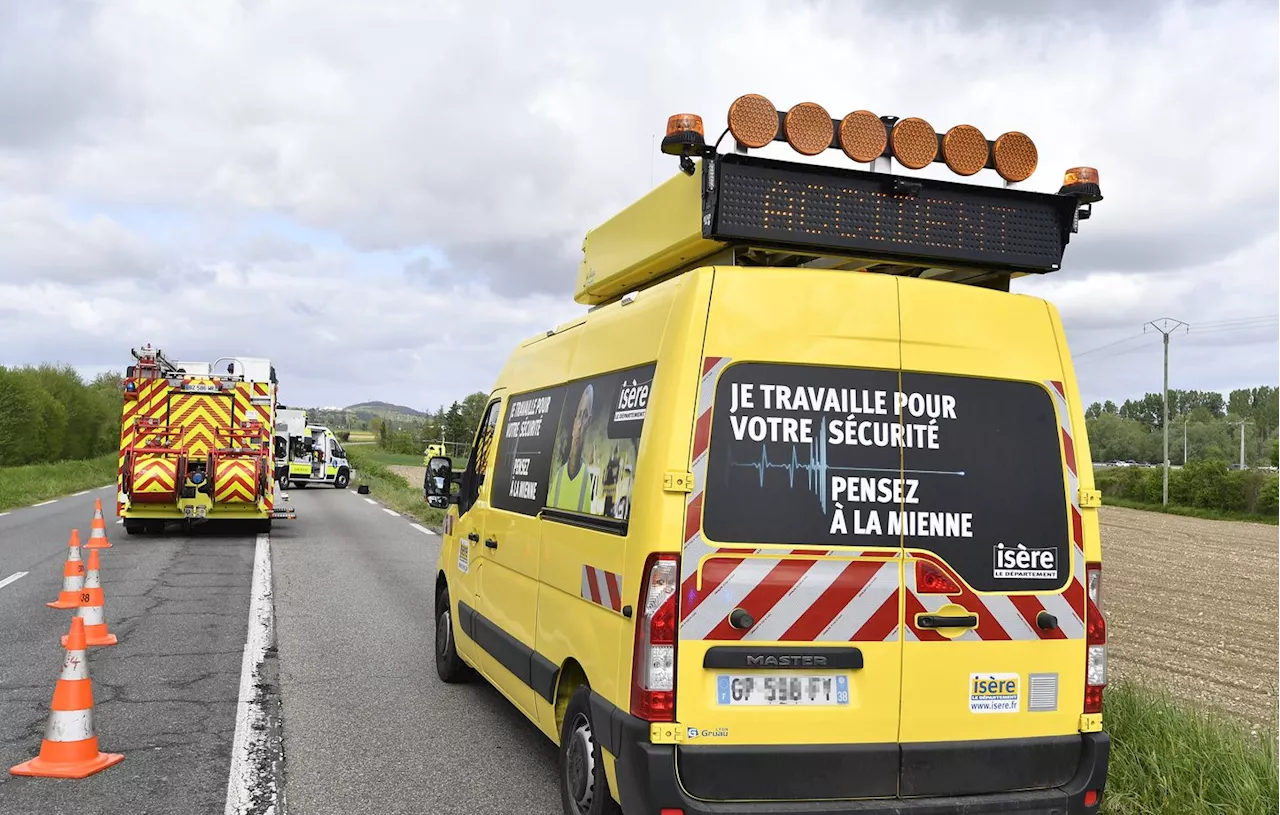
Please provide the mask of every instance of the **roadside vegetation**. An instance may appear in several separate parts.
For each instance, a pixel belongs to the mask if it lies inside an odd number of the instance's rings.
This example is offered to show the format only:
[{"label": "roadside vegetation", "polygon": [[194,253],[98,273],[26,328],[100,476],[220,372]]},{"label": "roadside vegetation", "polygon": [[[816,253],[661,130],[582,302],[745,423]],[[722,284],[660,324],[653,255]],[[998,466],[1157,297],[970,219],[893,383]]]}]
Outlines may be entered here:
[{"label": "roadside vegetation", "polygon": [[1280,474],[1261,470],[1231,470],[1224,460],[1191,461],[1185,467],[1169,470],[1169,507],[1162,506],[1163,468],[1123,467],[1095,468],[1095,485],[1102,491],[1104,504],[1223,520],[1242,520],[1276,524],[1280,513]]},{"label": "roadside vegetation", "polygon": [[92,459],[117,449],[120,437],[121,377],[115,373],[103,373],[87,384],[72,367],[45,364],[33,367],[0,368],[0,467]]},{"label": "roadside vegetation", "polygon": [[[443,524],[444,512],[430,507],[425,503],[421,484],[410,484],[406,478],[388,469],[388,464],[399,463],[384,461],[388,453],[369,447],[348,447],[347,452],[355,473],[351,487],[353,490],[362,484],[369,485],[370,495],[398,512],[415,518],[429,528],[439,532]],[[421,466],[422,457],[418,454],[411,463]],[[399,456],[404,459],[411,456]]]},{"label": "roadside vegetation", "polygon": [[[1104,725],[1113,740],[1103,813],[1115,815],[1257,815],[1275,812],[1280,792],[1276,727],[1254,728],[1217,713],[1202,712],[1160,690],[1128,680],[1107,688],[1104,705]],[[1275,709],[1267,720],[1275,723]]]},{"label": "roadside vegetation", "polygon": [[0,467],[0,512],[67,495],[79,491],[103,486],[112,483],[116,477],[117,457],[114,452],[91,459],[34,464],[11,467]]}]

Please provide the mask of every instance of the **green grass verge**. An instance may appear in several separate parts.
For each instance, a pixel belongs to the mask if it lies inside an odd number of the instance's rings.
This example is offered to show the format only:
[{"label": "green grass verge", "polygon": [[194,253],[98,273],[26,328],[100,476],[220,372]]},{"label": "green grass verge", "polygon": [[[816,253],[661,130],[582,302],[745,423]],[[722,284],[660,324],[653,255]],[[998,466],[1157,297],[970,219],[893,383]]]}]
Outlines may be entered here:
[{"label": "green grass verge", "polygon": [[1266,515],[1224,511],[1183,506],[1154,504],[1122,498],[1103,495],[1103,505],[1150,511],[1211,520],[1222,520],[1252,522],[1261,524],[1280,525],[1280,517]]},{"label": "green grass verge", "polygon": [[[348,448],[349,459],[356,472],[350,489],[354,489],[362,483],[370,486],[370,495],[398,512],[415,518],[431,529],[439,531],[443,523],[444,512],[430,507],[424,502],[421,484],[411,484],[403,477],[387,469],[388,464],[406,463],[421,466],[421,456],[416,457],[416,461],[401,462],[394,460],[397,455],[370,448]],[[391,461],[381,460],[386,456],[393,457]],[[413,459],[412,455],[400,458]]]},{"label": "green grass verge", "polygon": [[1158,689],[1126,680],[1107,688],[1104,705],[1104,726],[1113,739],[1103,812],[1114,815],[1250,815],[1275,812],[1280,786],[1277,758],[1277,735],[1273,727],[1251,730],[1249,726],[1215,713],[1202,712]]},{"label": "green grass verge", "polygon": [[385,466],[390,465],[424,466],[423,454],[406,454],[394,453],[375,447],[362,447],[360,452],[364,460]]},{"label": "green grass verge", "polygon": [[0,511],[21,507],[84,490],[109,484],[115,480],[117,468],[117,455],[112,453],[95,459],[37,464],[12,467],[0,467]]}]

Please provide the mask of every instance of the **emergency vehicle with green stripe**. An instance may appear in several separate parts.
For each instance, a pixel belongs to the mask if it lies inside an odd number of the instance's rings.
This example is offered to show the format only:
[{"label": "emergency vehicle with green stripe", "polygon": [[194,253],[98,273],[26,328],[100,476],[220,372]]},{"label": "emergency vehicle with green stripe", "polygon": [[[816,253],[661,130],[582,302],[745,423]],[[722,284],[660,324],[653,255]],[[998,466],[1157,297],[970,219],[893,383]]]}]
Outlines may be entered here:
[{"label": "emergency vehicle with green stripe", "polygon": [[171,361],[162,350],[147,345],[131,351],[136,363],[128,367],[123,383],[124,394],[117,482],[117,512],[127,533],[161,532],[170,520],[190,525],[214,519],[242,522],[264,532],[270,529],[273,518],[293,518],[293,511],[282,503],[276,482],[272,436],[278,384],[274,368],[266,358],[224,357],[213,362]]},{"label": "emergency vehicle with green stripe", "polygon": [[[927,121],[855,111],[838,120],[813,102],[782,111],[751,93],[734,101],[727,118],[732,150],[706,142],[699,116],[673,115],[661,149],[679,160],[680,172],[587,235],[575,293],[588,312],[519,345],[500,372],[464,470],[441,456],[430,461],[424,487],[428,502],[447,511],[434,591],[436,669],[446,683],[482,676],[560,747],[557,783],[568,815],[712,813],[1095,813],[1102,803],[1110,749],[1101,714],[1107,667],[1097,507],[1080,393],[1059,314],[1049,301],[1016,292],[1018,278],[1059,272],[1067,243],[1102,198],[1094,168],[1072,167],[1054,192],[1027,187],[1039,157],[1030,138],[1014,131],[991,140],[970,124],[938,132]],[[798,162],[760,155],[777,142],[832,162]],[[946,179],[941,167],[965,178],[989,170],[986,184]]]}]

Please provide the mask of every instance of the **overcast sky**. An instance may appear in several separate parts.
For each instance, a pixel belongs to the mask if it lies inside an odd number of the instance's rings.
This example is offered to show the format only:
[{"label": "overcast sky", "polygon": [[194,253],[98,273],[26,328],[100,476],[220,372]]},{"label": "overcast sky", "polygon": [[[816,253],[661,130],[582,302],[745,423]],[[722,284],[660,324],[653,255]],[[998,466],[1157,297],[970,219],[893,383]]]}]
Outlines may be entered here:
[{"label": "overcast sky", "polygon": [[[676,169],[652,144],[671,112],[698,111],[717,135],[730,102],[743,92],[763,92],[781,108],[816,100],[838,117],[855,108],[928,119],[938,130],[970,122],[992,137],[1012,128],[1030,134],[1040,149],[1040,168],[1027,187],[1056,192],[1064,168],[1098,166],[1106,199],[1068,247],[1063,271],[1015,287],[1054,300],[1063,313],[1086,399],[1121,398],[1160,388],[1159,335],[1141,337],[1143,322],[1168,315],[1193,326],[1173,340],[1171,387],[1221,389],[1278,382],[1278,30],[1276,1],[1206,3],[1076,2],[833,2],[613,3],[248,0],[217,2],[0,0],[0,365],[62,360],[89,373],[126,366],[130,347],[150,341],[180,359],[239,354],[273,358],[285,403],[328,406],[378,398],[426,409],[489,387],[513,343],[581,312],[571,296],[583,234]],[[796,155],[775,144],[765,154]]]}]

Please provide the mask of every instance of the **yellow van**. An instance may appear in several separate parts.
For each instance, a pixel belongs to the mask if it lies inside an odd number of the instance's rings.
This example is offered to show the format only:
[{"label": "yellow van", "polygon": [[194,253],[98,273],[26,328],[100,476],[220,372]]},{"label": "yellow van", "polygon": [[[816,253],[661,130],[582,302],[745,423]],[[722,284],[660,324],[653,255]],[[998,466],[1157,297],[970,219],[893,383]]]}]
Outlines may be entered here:
[{"label": "yellow van", "polygon": [[[560,790],[565,813],[1093,813],[1101,804],[1110,750],[1101,715],[1106,669],[1097,508],[1081,401],[1058,313],[1044,300],[1008,292],[1011,278],[1058,271],[1066,244],[1100,196],[1092,168],[1074,168],[1057,194],[1018,189],[1036,165],[1035,145],[1018,132],[991,141],[968,125],[939,134],[927,123],[857,112],[837,121],[811,103],[782,112],[754,94],[735,101],[728,118],[736,150],[721,154],[705,142],[699,117],[673,116],[662,149],[679,157],[682,171],[587,236],[575,296],[590,312],[520,345],[500,373],[464,471],[434,458],[425,485],[429,503],[447,510],[436,585],[436,668],[446,683],[480,674],[560,747]],[[871,170],[766,159],[747,152],[781,140],[809,156],[834,147]],[[897,172],[932,160],[965,175],[993,168],[1003,186],[964,184]]]}]

